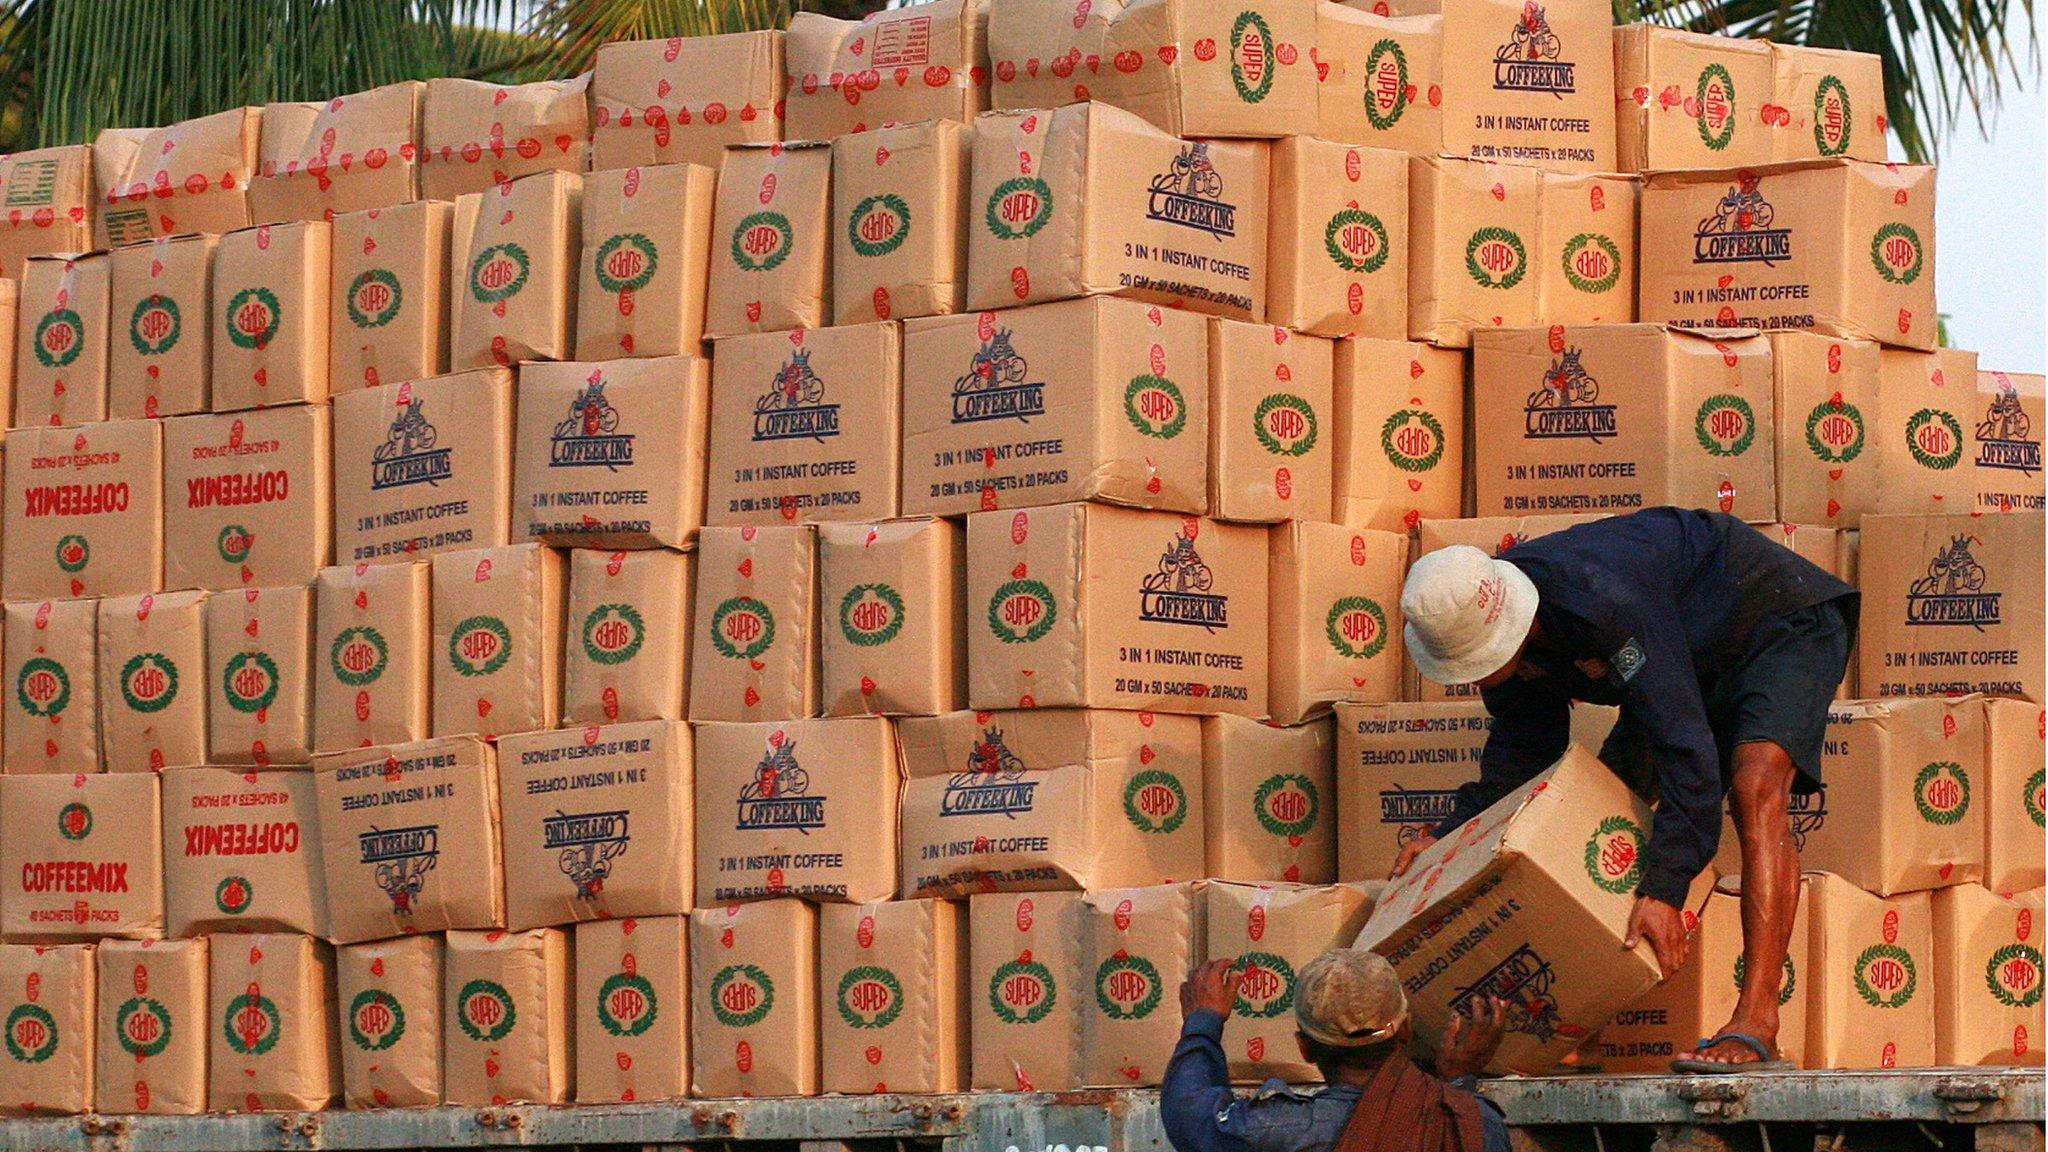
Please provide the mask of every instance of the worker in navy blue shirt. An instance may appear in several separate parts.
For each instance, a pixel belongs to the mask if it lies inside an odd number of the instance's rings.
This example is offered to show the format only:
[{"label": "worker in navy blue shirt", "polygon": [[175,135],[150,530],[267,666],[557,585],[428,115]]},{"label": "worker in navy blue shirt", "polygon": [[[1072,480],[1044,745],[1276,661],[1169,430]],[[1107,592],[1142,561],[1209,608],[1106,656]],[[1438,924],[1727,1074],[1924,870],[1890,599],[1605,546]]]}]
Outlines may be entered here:
[{"label": "worker in navy blue shirt", "polygon": [[1495,558],[1467,545],[1427,553],[1413,564],[1402,598],[1407,648],[1422,675],[1441,684],[1477,683],[1493,722],[1476,780],[1458,789],[1450,817],[1402,850],[1392,872],[1400,876],[1420,852],[1553,764],[1567,749],[1574,701],[1619,706],[1619,721],[1599,754],[1602,761],[1657,805],[1624,946],[1647,940],[1666,977],[1684,965],[1689,946],[1681,909],[1691,882],[1710,864],[1719,843],[1724,799],[1731,802],[1742,858],[1741,912],[1747,978],[1730,1021],[1673,1066],[1677,1071],[1704,1073],[1788,1068],[1778,1052],[1779,986],[1795,909],[1799,862],[1787,811],[1792,794],[1818,791],[1827,715],[1853,646],[1858,603],[1854,589],[1765,535],[1724,513],[1658,508],[1582,524],[1512,546]]},{"label": "worker in navy blue shirt", "polygon": [[1416,1066],[1408,1056],[1412,1034],[1405,991],[1388,961],[1368,951],[1336,950],[1305,964],[1293,987],[1297,1041],[1303,1058],[1317,1066],[1327,1086],[1311,1095],[1272,1079],[1250,1099],[1234,1096],[1220,1036],[1235,1004],[1244,970],[1232,959],[1211,959],[1180,988],[1184,1028],[1165,1075],[1160,1104],[1164,1129],[1176,1152],[1510,1152],[1507,1124],[1496,1106],[1474,1094],[1475,1077],[1499,1048],[1507,1018],[1506,1006],[1493,997],[1477,1001],[1470,1016],[1455,1016],[1439,1047],[1436,1076]]}]

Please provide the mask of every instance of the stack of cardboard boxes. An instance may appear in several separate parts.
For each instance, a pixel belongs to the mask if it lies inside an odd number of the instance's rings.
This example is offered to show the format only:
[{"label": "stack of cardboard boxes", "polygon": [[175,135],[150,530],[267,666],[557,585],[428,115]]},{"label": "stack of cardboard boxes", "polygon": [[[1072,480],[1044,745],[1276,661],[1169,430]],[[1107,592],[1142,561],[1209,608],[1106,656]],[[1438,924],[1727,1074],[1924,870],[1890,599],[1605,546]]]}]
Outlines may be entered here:
[{"label": "stack of cardboard boxes", "polygon": [[1787,1053],[1815,1068],[2040,1061],[2042,383],[1935,346],[1933,170],[1887,162],[1876,59],[1612,23],[1605,3],[1480,0],[1404,17],[1315,0],[1135,6],[936,0],[851,24],[800,14],[786,32],[606,45],[587,78],[504,88],[453,79],[247,110],[0,160],[5,388],[0,877],[0,996],[17,1111],[178,1112],[1156,1084],[1178,1028],[1172,990],[1204,956],[1237,956],[1247,977],[1224,1039],[1234,1076],[1312,1078],[1289,1038],[1293,973],[1327,947],[1375,947],[1405,974],[1424,1041],[1481,991],[1514,1003],[1501,1069],[1658,1070],[1723,1018],[1742,980],[1734,837],[1689,899],[1697,959],[1673,981],[1618,945],[1653,814],[1592,759],[1614,714],[1579,708],[1571,755],[1381,886],[1394,854],[1449,813],[1491,726],[1472,688],[1423,681],[1403,650],[1400,585],[1414,557],[1454,543],[1498,550],[1608,514],[1664,503],[1732,512],[1863,589],[1861,652],[1830,723],[1826,791],[1793,804],[1809,875],[1785,982]]}]

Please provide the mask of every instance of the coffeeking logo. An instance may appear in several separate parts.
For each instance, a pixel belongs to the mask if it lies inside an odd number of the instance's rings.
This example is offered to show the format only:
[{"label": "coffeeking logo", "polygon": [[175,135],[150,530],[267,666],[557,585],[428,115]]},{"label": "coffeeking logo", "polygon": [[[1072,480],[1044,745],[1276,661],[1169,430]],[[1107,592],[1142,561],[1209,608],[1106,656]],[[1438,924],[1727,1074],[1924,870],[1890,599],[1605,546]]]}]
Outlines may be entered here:
[{"label": "coffeeking logo", "polygon": [[1389,629],[1385,611],[1375,600],[1367,597],[1348,596],[1337,599],[1326,614],[1325,636],[1333,651],[1343,659],[1369,660],[1379,655],[1386,645]]},{"label": "coffeeking logo", "polygon": [[390,1050],[403,1038],[406,1028],[406,1019],[401,1003],[387,990],[374,988],[361,991],[352,1001],[346,1016],[350,1040],[359,1049],[366,1052],[381,1052]]},{"label": "coffeeking logo", "polygon": [[825,383],[810,364],[810,349],[796,348],[787,362],[778,370],[766,391],[758,398],[755,406],[752,439],[756,443],[786,440],[808,440],[821,443],[840,434],[840,405],[825,403]]},{"label": "coffeeking logo", "polygon": [[1816,148],[1822,157],[1843,156],[1851,147],[1853,127],[1853,108],[1847,87],[1837,76],[1825,75],[1817,84],[1813,106],[1813,131]]},{"label": "coffeeking logo", "polygon": [[1248,951],[1239,956],[1236,966],[1242,977],[1234,1009],[1235,1015],[1253,1019],[1271,1019],[1289,1012],[1294,1007],[1295,971],[1285,959],[1275,954],[1261,951]]},{"label": "coffeeking logo", "polygon": [[530,257],[522,245],[512,242],[503,242],[488,246],[472,261],[468,281],[469,291],[476,301],[486,304],[497,304],[508,300],[524,289],[530,277]]},{"label": "coffeeking logo", "polygon": [[1057,1002],[1058,990],[1053,974],[1047,966],[1033,959],[1027,950],[1019,959],[999,965],[991,977],[988,994],[991,1013],[1002,1023],[1017,1025],[1034,1024],[1047,1017]]},{"label": "coffeeking logo", "polygon": [[182,333],[181,313],[175,301],[162,295],[152,294],[138,301],[131,315],[128,335],[132,346],[139,355],[147,357],[158,356],[172,349],[178,342]]},{"label": "coffeeking logo", "polygon": [[1033,177],[1018,177],[1003,181],[993,190],[985,208],[984,221],[991,234],[999,240],[1028,239],[1042,229],[1052,218],[1054,199],[1050,186],[1043,180]]},{"label": "coffeeking logo", "polygon": [[885,583],[862,583],[849,589],[840,604],[839,618],[842,634],[846,641],[858,647],[874,647],[886,644],[899,635],[904,622],[905,604],[901,594]]},{"label": "coffeeking logo", "polygon": [[781,265],[791,253],[794,243],[793,229],[788,218],[778,211],[759,211],[742,218],[735,227],[730,244],[730,255],[735,267],[744,272],[768,272]]},{"label": "coffeeking logo", "polygon": [[1304,456],[1314,448],[1319,434],[1319,424],[1314,409],[1306,399],[1293,393],[1277,392],[1266,396],[1255,408],[1252,417],[1254,435],[1261,447],[1271,455],[1294,458]]},{"label": "coffeeking logo", "polygon": [[72,696],[68,673],[62,664],[47,657],[37,656],[26,660],[17,673],[16,694],[18,704],[25,713],[35,718],[52,718],[62,716]]},{"label": "coffeeking logo", "polygon": [[1967,534],[1958,534],[1929,561],[1926,575],[1912,582],[1906,600],[1906,624],[1910,626],[1967,626],[1979,632],[2001,624],[2001,593],[1986,590],[1987,572],[1971,555],[1971,546],[1979,541]]},{"label": "coffeeking logo", "polygon": [[1409,72],[1404,50],[1396,40],[1388,38],[1377,41],[1369,51],[1365,64],[1364,107],[1369,123],[1377,130],[1390,130],[1398,123],[1408,106]]},{"label": "coffeeking logo", "polygon": [[1537,389],[1528,395],[1525,407],[1525,439],[1584,439],[1596,444],[1619,434],[1616,405],[1599,403],[1599,383],[1583,366],[1581,348],[1567,348],[1546,370]]},{"label": "coffeeking logo", "polygon": [[597,1014],[600,1025],[611,1036],[625,1038],[640,1036],[649,1031],[660,1016],[657,992],[653,984],[636,973],[620,972],[609,976],[599,988]]},{"label": "coffeeking logo", "polygon": [[1494,89],[1501,91],[1545,93],[1560,97],[1575,92],[1575,64],[1562,58],[1563,46],[1560,37],[1552,30],[1543,5],[1528,0],[1508,39],[1497,47],[1494,60]]},{"label": "coffeeking logo", "polygon": [[116,1037],[121,1049],[139,1061],[162,1054],[173,1037],[173,1022],[168,1008],[158,1000],[144,996],[137,996],[124,1001],[115,1012]]},{"label": "coffeeking logo", "polygon": [[1754,411],[1746,400],[1733,394],[1714,394],[1703,401],[1695,416],[1695,437],[1702,449],[1714,457],[1729,458],[1741,456],[1753,445],[1757,429]]},{"label": "coffeeking logo", "polygon": [[459,675],[472,678],[494,674],[504,668],[513,655],[513,638],[507,626],[497,617],[486,615],[474,615],[461,620],[451,632],[448,647],[450,666]]},{"label": "coffeeking logo", "polygon": [[1112,1020],[1134,1020],[1146,1018],[1157,1008],[1163,998],[1163,984],[1156,966],[1147,958],[1120,951],[1100,964],[1095,975],[1096,1001],[1104,1016]]},{"label": "coffeeking logo", "polygon": [[80,315],[71,309],[61,307],[52,310],[39,321],[34,336],[33,351],[38,363],[47,368],[56,369],[68,367],[80,358],[85,345],[84,328]]},{"label": "coffeeking logo", "polygon": [[764,602],[743,595],[727,599],[717,606],[709,623],[710,637],[714,648],[721,656],[731,659],[752,661],[764,655],[773,644],[776,633],[776,622],[772,612]]},{"label": "coffeeking logo", "polygon": [[1712,151],[1723,151],[1729,146],[1736,130],[1736,90],[1733,77],[1725,66],[1714,61],[1703,68],[1697,80],[1695,97],[1697,102],[1696,126],[1702,143]]},{"label": "coffeeking logo", "polygon": [[1208,142],[1186,142],[1168,168],[1152,177],[1146,215],[1149,219],[1202,232],[1220,238],[1230,238],[1236,236],[1235,205],[1223,200],[1224,188],[1222,176],[1211,159]]},{"label": "coffeeking logo", "polygon": [[246,651],[233,654],[226,663],[222,678],[222,688],[225,700],[233,710],[247,714],[263,712],[274,703],[279,692],[279,670],[268,652]]},{"label": "coffeeking logo", "polygon": [[6,1047],[11,1058],[20,1063],[37,1064],[45,1062],[55,1053],[59,1042],[59,1030],[54,1016],[40,1005],[33,1003],[22,1003],[11,1010],[6,1019]]},{"label": "coffeeking logo", "polygon": [[636,608],[626,603],[604,603],[595,607],[585,616],[581,626],[581,640],[586,658],[600,666],[613,667],[626,663],[636,656],[644,645],[645,629],[643,618]]},{"label": "coffeeking logo", "polygon": [[857,255],[870,258],[888,255],[901,247],[909,236],[912,217],[910,208],[903,198],[893,193],[883,193],[866,197],[855,205],[847,221],[847,233],[850,244]]},{"label": "coffeeking logo", "polygon": [[1933,826],[1948,826],[1959,823],[1967,814],[1970,800],[1970,786],[1968,777],[1959,763],[1951,761],[1937,761],[1926,764],[1917,775],[1914,784],[1914,803],[1922,819]]},{"label": "coffeeking logo", "polygon": [[1175,439],[1185,427],[1188,415],[1186,402],[1178,386],[1164,376],[1144,374],[1132,379],[1125,390],[1124,405],[1127,418],[1134,429],[1144,436],[1164,440]]},{"label": "coffeeking logo", "polygon": [[1320,808],[1319,790],[1308,776],[1297,773],[1281,773],[1269,777],[1258,786],[1253,797],[1253,812],[1261,827],[1271,835],[1285,838],[1295,846],[1316,826]]},{"label": "coffeeking logo", "polygon": [[1629,818],[1616,815],[1602,820],[1585,846],[1584,862],[1587,873],[1594,883],[1607,892],[1619,894],[1630,892],[1640,883],[1642,876],[1642,854],[1645,841],[1643,830]]},{"label": "coffeeking logo", "polygon": [[1001,727],[986,726],[970,750],[966,769],[949,777],[942,799],[940,817],[998,815],[1014,820],[1018,814],[1032,812],[1037,781],[1026,778],[1027,766],[1005,744]]},{"label": "coffeeking logo", "polygon": [[1357,208],[1346,208],[1334,214],[1326,226],[1324,240],[1326,254],[1339,269],[1350,274],[1368,275],[1379,270],[1388,260],[1391,249],[1386,229],[1382,221],[1373,214]]},{"label": "coffeeking logo", "polygon": [[836,1003],[840,1017],[851,1027],[860,1030],[884,1029],[900,1017],[904,1004],[904,995],[900,982],[893,972],[880,966],[864,965],[849,970],[842,978],[837,989]]},{"label": "coffeeking logo", "polygon": [[419,484],[437,485],[452,478],[452,457],[450,448],[437,447],[438,431],[423,412],[424,398],[415,398],[406,402],[387,429],[385,441],[374,447],[371,468],[371,486],[373,490],[385,490]]},{"label": "coffeeking logo", "polygon": [[1561,1022],[1556,1003],[1551,994],[1556,978],[1554,966],[1530,945],[1522,945],[1454,997],[1449,1007],[1451,1012],[1469,1015],[1483,997],[1496,997],[1508,1003],[1507,1031],[1533,1036],[1546,1044],[1559,1034]]},{"label": "coffeeking logo", "polygon": [[349,286],[345,301],[351,324],[358,329],[366,330],[384,327],[397,318],[402,308],[403,290],[398,277],[388,269],[368,269],[356,276]]},{"label": "coffeeking logo", "polygon": [[644,289],[652,280],[657,270],[659,261],[657,247],[646,235],[638,233],[622,233],[611,236],[599,246],[593,258],[593,273],[601,289],[608,293],[621,296]]},{"label": "coffeeking logo", "polygon": [[1170,834],[1181,828],[1187,817],[1189,805],[1185,790],[1179,779],[1169,773],[1154,769],[1137,772],[1127,784],[1123,796],[1123,805],[1127,819],[1135,829],[1148,834]]},{"label": "coffeeking logo", "polygon": [[589,901],[599,898],[618,858],[626,853],[630,844],[630,813],[622,810],[570,814],[559,811],[542,819],[542,850],[555,856],[559,870],[571,883],[576,900]]},{"label": "coffeeking logo", "polygon": [[1999,1003],[2011,1008],[2030,1008],[2041,1002],[2043,995],[2043,955],[2040,950],[2024,943],[2014,942],[1993,951],[1986,964],[1985,977],[1989,991]]},{"label": "coffeeking logo", "polygon": [[1202,560],[1194,545],[1194,538],[1183,533],[1176,536],[1160,557],[1155,571],[1142,579],[1139,591],[1139,618],[1148,622],[1199,627],[1211,633],[1228,627],[1228,596],[1213,591],[1215,580],[1214,573]]},{"label": "coffeeking logo", "polygon": [[737,964],[725,967],[715,974],[709,986],[713,1011],[719,1023],[728,1028],[747,1028],[761,1023],[772,1011],[775,994],[774,985],[768,973],[755,964]]},{"label": "coffeeking logo", "polygon": [[634,462],[634,435],[620,433],[621,413],[607,398],[602,373],[601,369],[593,371],[584,388],[572,399],[567,417],[555,425],[551,436],[550,467],[602,467],[614,472]]},{"label": "coffeeking logo", "polygon": [[1866,432],[1864,418],[1858,407],[1843,400],[1839,393],[1817,405],[1808,415],[1805,426],[1806,446],[1818,461],[1828,464],[1844,464],[1855,460],[1864,449]]},{"label": "coffeeking logo", "polygon": [[378,886],[390,899],[394,913],[407,916],[416,909],[428,874],[435,870],[438,860],[438,825],[419,825],[390,829],[373,829],[358,834],[359,862],[372,873]]},{"label": "coffeeking logo", "polygon": [[1051,630],[1058,617],[1057,602],[1048,586],[1034,579],[1016,578],[999,585],[991,597],[986,614],[987,623],[992,634],[1003,643],[1030,643],[1041,639]]},{"label": "coffeeking logo", "polygon": [[1398,835],[1401,846],[1416,838],[1417,830],[1430,831],[1454,814],[1456,806],[1456,792],[1452,790],[1422,790],[1404,789],[1396,785],[1393,789],[1379,793],[1381,824],[1402,826]]},{"label": "coffeeking logo", "polygon": [[827,826],[827,796],[810,793],[808,772],[802,768],[795,754],[796,742],[779,731],[771,736],[763,758],[758,762],[754,776],[741,790],[737,803],[736,831],[795,831],[802,835]]},{"label": "coffeeking logo", "polygon": [[278,334],[282,321],[281,303],[274,292],[264,286],[252,286],[240,290],[230,298],[225,315],[227,333],[231,342],[239,348],[257,351],[266,349]]},{"label": "coffeeking logo", "polygon": [[1983,420],[1977,423],[1975,431],[1979,449],[1976,467],[2016,471],[2031,477],[2042,469],[2042,444],[2039,438],[2030,438],[2031,420],[2015,387],[2002,374],[1997,374],[1999,385],[1997,393],[1988,406]]},{"label": "coffeeking logo", "polygon": [[1694,263],[1761,263],[1768,267],[1793,257],[1792,234],[1789,229],[1772,228],[1776,210],[1762,195],[1759,177],[1743,172],[1717,204],[1713,212],[1699,222],[1695,230]]},{"label": "coffeeking logo", "polygon": [[370,626],[356,625],[345,628],[337,634],[330,648],[330,668],[337,680],[350,687],[365,687],[379,680],[388,666],[388,645],[381,632]]},{"label": "coffeeking logo", "polygon": [[495,981],[479,978],[467,982],[460,990],[457,999],[457,1022],[464,1035],[478,1043],[496,1043],[508,1036],[517,1022],[518,1014],[514,1002],[503,985]]},{"label": "coffeeking logo", "polygon": [[1028,424],[1031,418],[1044,414],[1044,383],[1029,380],[1028,362],[1014,349],[1011,329],[1001,328],[985,338],[971,360],[968,371],[955,381],[952,396],[952,422],[956,424],[1008,419]]}]

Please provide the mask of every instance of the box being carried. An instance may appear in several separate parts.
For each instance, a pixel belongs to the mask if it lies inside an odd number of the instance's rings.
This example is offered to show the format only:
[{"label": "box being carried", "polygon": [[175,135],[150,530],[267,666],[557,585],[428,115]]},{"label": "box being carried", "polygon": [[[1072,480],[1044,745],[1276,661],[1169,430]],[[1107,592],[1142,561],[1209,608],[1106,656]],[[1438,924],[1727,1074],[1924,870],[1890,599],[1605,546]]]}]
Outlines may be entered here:
[{"label": "box being carried", "polygon": [[508,542],[513,470],[514,383],[509,369],[491,368],[352,390],[336,396],[333,403],[334,560],[342,564],[411,562],[445,550],[503,546]]},{"label": "box being carried", "polygon": [[594,921],[579,924],[574,931],[575,1090],[577,1103],[609,1103],[681,1098],[689,1088],[688,915]]},{"label": "box being carried", "polygon": [[4,1015],[6,1046],[12,1061],[8,1069],[9,1097],[0,1106],[0,1115],[15,1117],[88,1113],[94,1110],[97,1027],[95,948],[89,944],[53,946],[0,944],[0,1015]]},{"label": "box being carried", "polygon": [[600,172],[636,166],[685,162],[717,168],[726,145],[779,140],[784,112],[783,31],[773,30],[602,44],[595,54],[591,95],[594,116],[591,131],[592,169]]},{"label": "box being carried", "polygon": [[99,998],[95,1025],[94,1108],[104,1114],[196,1115],[206,1110],[207,1046],[212,1024],[207,1004],[209,942],[204,938],[193,940],[102,941],[96,946],[97,984],[105,992]]},{"label": "box being carried", "polygon": [[1977,692],[2048,702],[2048,675],[2044,675],[2043,578],[2044,524],[2040,516],[1949,516],[1871,516],[1864,520],[1859,578],[1862,595],[1858,675],[1859,690],[1867,696],[1950,695]]}]

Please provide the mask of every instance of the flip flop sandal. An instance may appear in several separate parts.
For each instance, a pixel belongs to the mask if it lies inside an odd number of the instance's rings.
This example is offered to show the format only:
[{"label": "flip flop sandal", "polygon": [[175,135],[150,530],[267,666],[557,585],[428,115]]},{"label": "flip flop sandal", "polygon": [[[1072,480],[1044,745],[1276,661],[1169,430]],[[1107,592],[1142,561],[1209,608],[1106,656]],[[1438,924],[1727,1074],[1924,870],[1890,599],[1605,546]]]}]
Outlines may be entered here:
[{"label": "flip flop sandal", "polygon": [[1729,1032],[1699,1041],[1698,1050],[1705,1051],[1725,1042],[1734,1042],[1749,1048],[1758,1058],[1754,1061],[1735,1063],[1689,1058],[1677,1058],[1672,1061],[1672,1070],[1677,1073],[1701,1075],[1725,1075],[1796,1070],[1798,1066],[1794,1061],[1774,1055],[1770,1046],[1754,1036],[1737,1032]]}]

